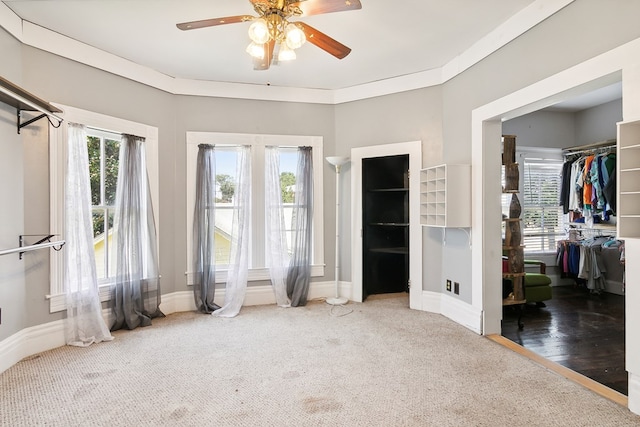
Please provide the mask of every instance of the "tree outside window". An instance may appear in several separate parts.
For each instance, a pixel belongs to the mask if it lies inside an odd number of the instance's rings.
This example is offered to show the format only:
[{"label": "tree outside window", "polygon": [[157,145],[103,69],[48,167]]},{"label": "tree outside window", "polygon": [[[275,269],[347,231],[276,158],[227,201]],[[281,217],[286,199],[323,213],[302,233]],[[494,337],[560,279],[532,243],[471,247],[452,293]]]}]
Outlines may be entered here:
[{"label": "tree outside window", "polygon": [[119,163],[120,135],[108,133],[87,128],[87,141],[92,208],[94,247],[98,279],[107,279],[111,268],[110,255],[110,247],[114,222],[115,204]]}]

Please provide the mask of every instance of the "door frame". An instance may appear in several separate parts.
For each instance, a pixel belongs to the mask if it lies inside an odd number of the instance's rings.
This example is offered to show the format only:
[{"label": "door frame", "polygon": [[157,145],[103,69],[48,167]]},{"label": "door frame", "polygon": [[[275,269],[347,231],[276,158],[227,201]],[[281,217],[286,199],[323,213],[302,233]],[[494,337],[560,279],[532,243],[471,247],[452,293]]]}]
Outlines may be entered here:
[{"label": "door frame", "polygon": [[409,277],[410,287],[409,291],[410,303],[410,308],[422,310],[422,231],[420,221],[420,173],[422,157],[422,141],[405,142],[355,148],[351,150],[351,197],[352,263],[352,294],[350,299],[357,302],[363,302],[362,252],[363,248],[362,203],[362,159],[399,155],[409,155]]}]

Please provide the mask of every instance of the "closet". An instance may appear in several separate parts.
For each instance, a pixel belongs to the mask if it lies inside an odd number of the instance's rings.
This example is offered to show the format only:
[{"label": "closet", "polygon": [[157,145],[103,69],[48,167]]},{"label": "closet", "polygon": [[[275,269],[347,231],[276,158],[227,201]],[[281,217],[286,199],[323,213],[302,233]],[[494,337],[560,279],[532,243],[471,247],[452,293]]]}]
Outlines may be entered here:
[{"label": "closet", "polygon": [[563,149],[565,160],[562,170],[562,185],[560,201],[564,214],[568,215],[567,238],[558,242],[556,264],[563,277],[574,279],[577,286],[585,286],[592,293],[608,292],[624,295],[624,241],[617,239],[616,218],[617,209],[616,156],[616,141],[604,141],[604,142]]},{"label": "closet", "polygon": [[421,310],[424,298],[421,284],[423,279],[422,268],[423,259],[422,230],[420,223],[421,178],[422,146],[421,140],[359,147],[351,149],[349,169],[351,177],[351,232],[353,246],[351,251],[352,287],[352,301],[362,302],[370,295],[409,291],[409,307]]},{"label": "closet", "polygon": [[[502,335],[547,359],[577,372],[623,394],[628,394],[628,380],[625,368],[625,291],[624,236],[618,234],[621,217],[615,194],[622,194],[616,187],[617,167],[619,163],[616,139],[561,149],[563,161],[556,166],[560,173],[559,214],[563,219],[561,237],[555,241],[556,254],[539,254],[554,259],[546,259],[548,273],[552,278],[552,299],[545,302],[546,308],[528,304],[524,315],[524,329],[517,330],[516,314],[505,310]],[[532,260],[539,255],[530,251],[524,256]],[[536,191],[544,191],[544,185],[540,185]]]},{"label": "closet", "polygon": [[373,294],[408,292],[409,269],[409,154],[368,158],[362,160],[363,230],[363,298]]}]

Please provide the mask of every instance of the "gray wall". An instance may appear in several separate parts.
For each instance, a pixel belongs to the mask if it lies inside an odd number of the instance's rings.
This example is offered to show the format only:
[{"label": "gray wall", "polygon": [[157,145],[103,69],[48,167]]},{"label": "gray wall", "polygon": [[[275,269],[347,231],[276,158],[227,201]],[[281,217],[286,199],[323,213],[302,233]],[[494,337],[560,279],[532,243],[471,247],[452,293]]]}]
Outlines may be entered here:
[{"label": "gray wall", "polygon": [[[49,102],[59,103],[159,127],[159,151],[160,189],[159,214],[160,227],[158,231],[161,244],[159,259],[164,293],[174,292],[175,260],[174,247],[175,243],[173,197],[175,190],[175,137],[174,96],[129,80],[26,46],[22,46],[23,84],[26,89]],[[29,126],[25,136],[25,146],[29,146],[29,163],[25,163],[25,189],[30,188],[29,199],[43,202],[42,208],[28,212],[28,220],[35,227],[46,227],[44,233],[49,229],[49,197],[48,178],[41,175],[48,170],[48,144],[45,136],[39,137],[36,132],[46,133],[47,121],[40,121],[34,126]],[[43,300],[43,296],[49,293],[48,251],[38,251],[36,256],[44,260],[34,271],[28,272],[29,291],[34,303],[27,308],[28,327],[63,317],[62,313],[49,314],[48,302]],[[38,141],[34,144],[26,138],[34,138]]]},{"label": "gray wall", "polygon": [[[0,30],[1,61],[0,72],[45,99],[159,127],[160,159],[160,260],[164,293],[186,289],[184,275],[186,269],[185,130],[322,135],[325,141],[325,155],[349,155],[350,148],[421,139],[423,143],[423,167],[444,163],[471,163],[471,111],[476,108],[640,36],[637,18],[640,14],[640,2],[625,0],[578,0],[463,73],[440,86],[332,106],[180,96],[174,96],[138,83],[19,44]],[[24,154],[21,141],[15,134],[12,109],[0,105],[0,156],[3,176],[13,171],[2,186],[3,209],[0,215],[0,245],[13,246],[25,223],[34,228],[48,224],[46,170],[48,166],[44,135],[36,131],[29,136],[34,143]],[[3,310],[0,340],[26,327],[60,318],[61,314],[49,315],[43,300],[48,291],[47,254],[32,272],[21,270],[30,264],[0,259],[0,306]],[[471,302],[471,253],[466,233],[459,230],[447,231],[447,241],[443,247],[441,230],[424,229],[424,290],[442,291],[445,277],[461,282],[461,300]],[[334,175],[325,164],[325,240],[333,243],[334,229]],[[343,233],[343,280],[350,280],[349,234]],[[333,279],[333,245],[325,246],[326,280]],[[348,224],[352,213],[346,208],[342,224]],[[31,200],[38,200],[36,209],[31,209]],[[343,206],[348,206],[349,195],[345,194]],[[28,282],[28,293],[23,282]]]},{"label": "gray wall", "polygon": [[622,109],[622,100],[616,100],[593,108],[576,113],[575,119],[576,129],[576,145],[584,145],[618,138],[617,137],[617,128],[616,123],[623,120]]},{"label": "gray wall", "polygon": [[[164,294],[187,289],[184,273],[186,268],[186,131],[203,131],[313,135],[323,135],[326,153],[335,152],[334,110],[332,106],[275,102],[267,102],[171,95],[144,85],[26,46],[15,43],[16,65],[22,64],[21,82],[26,89],[46,100],[155,126],[159,128],[159,148],[160,192],[159,209],[160,269]],[[25,153],[23,162],[21,138],[15,136],[15,109],[2,105],[8,118],[5,131],[3,119],[0,136],[9,135],[21,151],[15,154],[0,146],[0,154],[16,171],[17,185],[2,186],[3,191],[12,191],[1,199],[22,207],[23,194],[28,210],[12,209],[2,214],[15,216],[15,221],[2,221],[10,238],[2,246],[15,247],[24,219],[26,232],[47,233],[49,226],[48,138],[45,120],[23,130]],[[31,254],[25,264],[10,263],[20,267],[15,284],[1,282],[0,290],[10,288],[15,291],[0,301],[0,308],[5,307],[0,338],[8,336],[23,328],[63,318],[63,313],[49,314],[48,302],[44,297],[49,291],[49,255],[47,251],[38,251]],[[335,177],[328,165],[324,165],[326,197],[334,199]],[[334,222],[332,204],[327,204],[325,210],[327,235],[331,236]],[[328,281],[333,275],[333,245],[327,245],[326,254]],[[10,322],[10,311],[20,313],[22,322]],[[10,309],[3,300],[11,301],[12,308],[20,301],[24,309]],[[22,274],[26,264],[29,269]]]},{"label": "gray wall", "polygon": [[[422,165],[438,165],[442,159],[442,128],[442,90],[439,86],[337,105],[335,109],[336,155],[349,156],[352,148],[364,147],[394,143],[422,140]],[[343,248],[351,248],[351,216],[351,189],[350,184],[351,176],[350,169],[346,169],[343,175],[343,199],[340,206],[344,213],[342,223],[346,225],[341,232],[341,244]],[[341,252],[341,280],[350,280],[352,271],[351,260],[351,251],[346,249]],[[431,263],[426,267],[433,267],[434,255],[432,249],[426,248],[423,254],[425,261]],[[426,268],[429,272],[433,274],[432,268]],[[325,198],[327,207],[330,199]],[[328,239],[330,235],[325,233]]]},{"label": "gray wall", "polygon": [[516,135],[517,146],[526,147],[562,148],[576,146],[576,126],[575,113],[566,112],[538,111],[533,113],[521,116],[504,122],[502,128],[503,134]]},{"label": "gray wall", "polygon": [[564,148],[600,142],[616,138],[616,123],[622,120],[622,100],[618,99],[595,107],[576,112],[538,111],[503,122],[503,133],[517,135],[517,146],[553,148]]},{"label": "gray wall", "polygon": [[[24,216],[23,165],[24,153],[22,140],[16,131],[16,113],[13,107],[0,103],[0,183],[0,249],[10,249],[18,246],[18,236],[24,233]],[[0,329],[0,341],[25,327],[27,319],[25,312],[27,304],[27,295],[25,283],[25,264],[16,254],[0,256],[0,307],[2,314]],[[21,84],[21,50],[20,43],[0,30],[0,50],[3,54],[0,63],[0,75],[17,84]]]},{"label": "gray wall", "polygon": [[[289,135],[310,135],[323,137],[325,156],[335,152],[335,137],[332,106],[281,102],[257,101],[185,96],[179,96],[176,100],[175,166],[175,193],[171,204],[180,208],[173,209],[175,238],[174,242],[175,290],[186,290],[186,283],[184,273],[187,269],[186,260],[186,228],[187,221],[186,198],[186,131],[199,131]],[[324,182],[324,199],[333,201],[324,205],[325,231],[325,242],[333,242],[335,223],[334,213],[335,201],[335,173],[327,162],[323,162]],[[325,244],[326,281],[334,277],[334,244]],[[248,286],[264,284],[259,282],[251,282]],[[324,279],[316,277],[313,281]]]},{"label": "gray wall", "polygon": [[[443,85],[443,132],[444,162],[449,163],[470,163],[471,149],[471,114],[472,110],[620,45],[640,37],[640,30],[636,18],[640,12],[640,2],[624,0],[601,1],[597,0],[577,0],[468,70]],[[460,298],[471,303],[471,251],[464,239],[460,238],[458,243],[448,241],[443,248],[442,278],[457,274],[462,276]]]}]

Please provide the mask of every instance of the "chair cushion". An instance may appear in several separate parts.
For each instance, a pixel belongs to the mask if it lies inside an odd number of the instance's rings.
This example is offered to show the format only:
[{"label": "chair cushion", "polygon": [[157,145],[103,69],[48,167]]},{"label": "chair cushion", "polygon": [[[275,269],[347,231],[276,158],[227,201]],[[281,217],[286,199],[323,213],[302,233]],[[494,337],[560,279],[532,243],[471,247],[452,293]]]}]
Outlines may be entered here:
[{"label": "chair cushion", "polygon": [[524,277],[524,283],[525,287],[547,286],[551,284],[552,281],[550,277],[544,274],[534,273],[526,273]]}]

